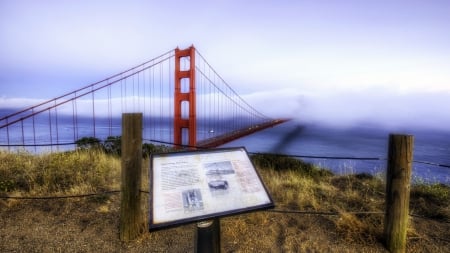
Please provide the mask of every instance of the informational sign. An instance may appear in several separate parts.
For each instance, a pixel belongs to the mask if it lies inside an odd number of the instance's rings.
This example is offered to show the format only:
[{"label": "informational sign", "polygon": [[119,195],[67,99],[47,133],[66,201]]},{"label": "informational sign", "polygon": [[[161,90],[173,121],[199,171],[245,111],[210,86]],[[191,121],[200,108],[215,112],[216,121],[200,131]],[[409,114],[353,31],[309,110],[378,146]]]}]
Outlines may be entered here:
[{"label": "informational sign", "polygon": [[272,199],[249,158],[244,147],[234,148],[194,151],[159,154],[155,154],[151,156],[150,191],[150,229],[160,228],[218,217],[247,212],[255,210],[270,208],[274,206]]}]

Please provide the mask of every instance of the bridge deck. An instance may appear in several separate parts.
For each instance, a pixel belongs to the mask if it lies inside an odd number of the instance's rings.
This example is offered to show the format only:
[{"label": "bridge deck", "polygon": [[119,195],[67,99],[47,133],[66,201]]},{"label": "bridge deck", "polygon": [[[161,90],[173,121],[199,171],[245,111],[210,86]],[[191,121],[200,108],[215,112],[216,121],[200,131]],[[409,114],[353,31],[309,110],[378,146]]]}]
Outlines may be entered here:
[{"label": "bridge deck", "polygon": [[240,138],[251,134],[282,123],[283,123],[290,120],[288,119],[278,119],[260,124],[252,127],[236,130],[232,132],[228,133],[212,138],[197,142],[197,147],[202,148],[213,148],[224,144]]}]

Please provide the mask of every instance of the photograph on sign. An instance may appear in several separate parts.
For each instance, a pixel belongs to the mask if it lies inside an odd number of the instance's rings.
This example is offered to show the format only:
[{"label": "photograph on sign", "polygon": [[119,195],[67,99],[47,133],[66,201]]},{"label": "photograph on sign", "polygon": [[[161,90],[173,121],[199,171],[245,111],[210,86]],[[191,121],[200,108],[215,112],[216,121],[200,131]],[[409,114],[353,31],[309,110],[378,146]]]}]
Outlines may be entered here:
[{"label": "photograph on sign", "polygon": [[231,148],[158,154],[153,154],[150,163],[150,180],[151,184],[150,191],[150,229],[159,228],[203,220],[211,218],[225,216],[274,207],[273,201],[249,157],[244,147]]}]

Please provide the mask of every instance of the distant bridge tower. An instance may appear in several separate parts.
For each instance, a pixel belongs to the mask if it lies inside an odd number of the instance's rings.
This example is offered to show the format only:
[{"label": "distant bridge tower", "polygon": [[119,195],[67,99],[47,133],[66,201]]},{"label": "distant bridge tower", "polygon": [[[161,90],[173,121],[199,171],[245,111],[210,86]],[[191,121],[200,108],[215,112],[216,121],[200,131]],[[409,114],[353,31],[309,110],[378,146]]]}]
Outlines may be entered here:
[{"label": "distant bridge tower", "polygon": [[[186,49],[182,50],[175,48],[175,80],[174,103],[174,143],[177,147],[181,147],[183,139],[183,134],[187,132],[188,136],[188,145],[194,147],[196,146],[196,102],[195,79],[195,50],[194,45]],[[189,68],[181,69],[181,60],[186,57],[189,61]]]}]

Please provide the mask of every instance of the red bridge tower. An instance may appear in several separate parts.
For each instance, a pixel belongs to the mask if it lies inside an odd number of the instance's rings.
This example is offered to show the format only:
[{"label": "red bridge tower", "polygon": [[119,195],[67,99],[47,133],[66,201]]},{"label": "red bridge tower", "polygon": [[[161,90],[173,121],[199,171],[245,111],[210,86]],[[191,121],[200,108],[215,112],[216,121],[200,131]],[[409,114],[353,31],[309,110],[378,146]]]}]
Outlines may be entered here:
[{"label": "red bridge tower", "polygon": [[[188,145],[192,147],[196,147],[196,102],[195,79],[195,50],[194,45],[186,49],[182,50],[175,48],[175,81],[174,104],[174,143],[178,148],[181,147],[183,139],[183,133],[188,133]],[[181,69],[181,60],[185,57],[189,59],[189,69]]]}]

